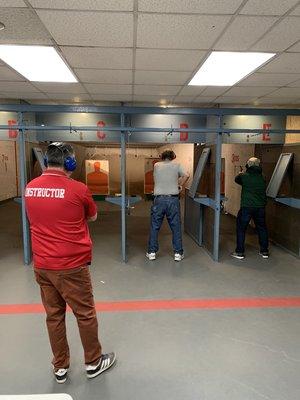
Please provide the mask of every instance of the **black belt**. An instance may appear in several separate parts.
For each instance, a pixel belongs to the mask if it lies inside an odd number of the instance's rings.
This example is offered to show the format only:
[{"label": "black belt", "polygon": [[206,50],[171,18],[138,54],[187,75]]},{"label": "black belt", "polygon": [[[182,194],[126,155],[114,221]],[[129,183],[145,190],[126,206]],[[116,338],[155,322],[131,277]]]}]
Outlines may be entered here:
[{"label": "black belt", "polygon": [[177,195],[173,194],[168,194],[170,195],[155,195],[155,197],[179,197],[178,193]]}]

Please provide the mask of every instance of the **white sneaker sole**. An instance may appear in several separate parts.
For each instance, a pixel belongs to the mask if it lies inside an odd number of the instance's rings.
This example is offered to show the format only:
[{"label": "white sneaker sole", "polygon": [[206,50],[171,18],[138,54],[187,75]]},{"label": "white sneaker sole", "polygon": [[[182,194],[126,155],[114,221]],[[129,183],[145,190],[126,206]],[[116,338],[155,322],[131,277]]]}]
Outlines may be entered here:
[{"label": "white sneaker sole", "polygon": [[156,256],[153,257],[152,255],[150,258],[150,256],[146,254],[146,258],[150,261],[152,261],[156,260]]},{"label": "white sneaker sole", "polygon": [[62,380],[58,380],[55,378],[57,383],[60,384],[64,384],[67,380],[67,376],[66,378]]},{"label": "white sneaker sole", "polygon": [[266,255],[258,254],[264,259],[268,259],[270,257],[268,256],[264,256]]},{"label": "white sneaker sole", "polygon": [[115,364],[116,360],[116,353],[115,356],[110,365],[105,368],[101,369],[93,374],[91,374],[87,375],[87,378],[90,379],[97,377],[99,375],[109,369]]},{"label": "white sneaker sole", "polygon": [[181,258],[177,257],[179,258],[175,257],[174,260],[174,261],[179,262],[183,260],[184,258],[184,256],[179,257]]},{"label": "white sneaker sole", "polygon": [[231,257],[236,259],[241,260],[245,259],[245,257],[238,256],[232,255],[231,256]]}]

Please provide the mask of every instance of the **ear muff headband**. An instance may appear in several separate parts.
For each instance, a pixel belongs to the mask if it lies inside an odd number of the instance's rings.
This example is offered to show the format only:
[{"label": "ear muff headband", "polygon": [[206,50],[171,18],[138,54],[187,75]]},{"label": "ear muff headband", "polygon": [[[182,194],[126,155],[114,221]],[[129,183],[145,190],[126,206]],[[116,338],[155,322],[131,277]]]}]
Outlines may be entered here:
[{"label": "ear muff headband", "polygon": [[[64,146],[60,143],[53,143],[48,147],[52,146],[58,148],[62,153],[63,158],[64,162],[64,166],[65,170],[71,172],[75,170],[77,166],[77,162],[75,157],[69,156],[65,157],[64,152],[62,146]],[[48,167],[48,159],[47,154],[44,158],[44,163],[45,167]]]}]

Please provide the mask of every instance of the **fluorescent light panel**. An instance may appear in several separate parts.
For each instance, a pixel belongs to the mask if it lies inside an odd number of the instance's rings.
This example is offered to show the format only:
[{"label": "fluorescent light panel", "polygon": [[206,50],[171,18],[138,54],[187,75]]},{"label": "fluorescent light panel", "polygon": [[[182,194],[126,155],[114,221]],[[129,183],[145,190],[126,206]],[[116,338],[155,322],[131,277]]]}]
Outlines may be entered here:
[{"label": "fluorescent light panel", "polygon": [[202,86],[231,86],[244,78],[270,59],[275,56],[275,53],[265,53],[243,52],[212,52],[189,83],[189,85]]},{"label": "fluorescent light panel", "polygon": [[0,45],[0,58],[18,72],[30,81],[39,82],[61,82],[68,83],[77,82],[77,79],[64,61],[53,47],[41,46],[30,46],[8,45]]}]

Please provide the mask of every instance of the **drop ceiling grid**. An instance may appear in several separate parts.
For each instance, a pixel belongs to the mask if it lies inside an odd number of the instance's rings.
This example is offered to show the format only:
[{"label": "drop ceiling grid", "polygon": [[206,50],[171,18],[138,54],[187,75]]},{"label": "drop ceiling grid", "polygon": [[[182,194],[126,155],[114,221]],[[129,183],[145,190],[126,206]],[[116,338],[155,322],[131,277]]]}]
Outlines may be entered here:
[{"label": "drop ceiling grid", "polygon": [[[216,44],[219,50],[226,50],[226,46],[221,47],[222,40],[230,35],[238,42],[239,31],[249,25],[247,37],[251,47],[252,41],[259,45],[272,39],[272,31],[281,33],[285,22],[294,21],[286,36],[281,35],[282,46],[289,45],[292,51],[300,51],[296,43],[299,38],[292,43],[293,36],[299,33],[297,0],[272,0],[272,8],[267,5],[270,0],[263,2],[259,0],[227,0],[174,0],[170,2],[163,2],[159,0],[117,0],[113,3],[109,0],[99,1],[95,12],[92,0],[65,0],[62,4],[60,0],[30,0],[30,4],[35,8],[43,23],[38,20],[38,27],[47,26],[42,35],[32,32],[32,40],[44,40],[48,41],[56,40],[63,55],[78,77],[85,91],[81,94],[93,99],[97,96],[119,96],[127,99],[129,88],[136,98],[171,97],[174,101],[181,98],[194,100],[203,98],[210,99],[214,97],[209,90],[214,88],[199,88],[191,95],[186,84],[206,55],[214,48],[213,41],[222,33]],[[294,79],[289,75],[300,74],[299,66],[292,66],[280,55],[259,71],[259,75],[283,74],[285,78],[276,85],[267,84],[269,90],[274,88],[274,93],[299,79]],[[13,10],[20,12],[29,11],[34,19],[34,14],[29,10],[24,9],[23,1],[0,1],[0,6],[9,11],[9,3],[21,8]],[[43,95],[69,96],[68,91],[61,93],[62,88],[48,93],[45,88],[39,92],[35,83],[32,87]],[[257,97],[262,97],[262,84],[255,85],[255,78],[249,85],[254,94],[257,86]],[[90,21],[90,25],[95,25],[95,20],[102,22],[102,28],[94,30],[83,23]],[[132,22],[134,6],[136,14],[137,25],[135,30]],[[220,88],[218,97],[225,96],[228,88]],[[70,30],[65,29],[66,23],[62,15],[68,18]],[[255,19],[265,23],[254,24],[255,14],[261,14]],[[53,28],[55,33],[51,39],[49,33]],[[0,70],[0,80],[6,80],[3,71],[2,79]],[[13,77],[13,72],[6,72],[7,76]],[[213,23],[213,35],[209,35]],[[236,87],[243,86],[242,80]],[[57,12],[56,7],[65,10]],[[275,71],[271,70],[274,62]],[[81,93],[73,93],[79,97]],[[258,35],[258,26],[261,30]],[[91,42],[90,37],[96,42]],[[285,12],[284,18],[280,19]]]}]

